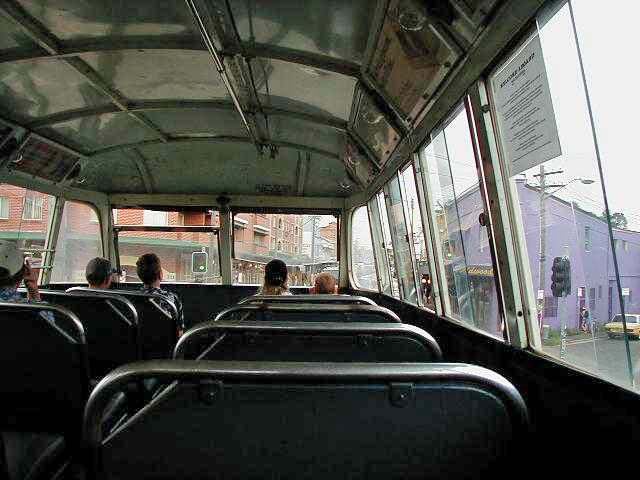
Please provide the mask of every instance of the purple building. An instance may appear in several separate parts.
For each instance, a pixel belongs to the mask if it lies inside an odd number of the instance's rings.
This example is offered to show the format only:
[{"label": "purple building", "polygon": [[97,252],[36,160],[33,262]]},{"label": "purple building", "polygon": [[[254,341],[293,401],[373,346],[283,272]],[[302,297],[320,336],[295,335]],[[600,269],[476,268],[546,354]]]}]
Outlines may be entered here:
[{"label": "purple building", "polygon": [[[545,227],[546,245],[544,269],[544,324],[554,329],[560,329],[561,300],[551,294],[551,269],[554,257],[568,255],[571,261],[572,292],[565,300],[566,328],[575,329],[579,328],[579,314],[581,307],[587,308],[592,319],[604,324],[620,311],[607,224],[597,215],[555,196],[545,198]],[[462,318],[473,318],[478,327],[498,332],[498,312],[491,266],[491,259],[486,232],[478,223],[478,217],[484,208],[477,187],[458,196],[455,208],[452,204],[446,205],[446,224],[448,243],[444,247],[449,284],[455,283],[458,298],[452,300],[453,308],[459,308]],[[629,313],[640,313],[640,232],[614,229],[614,237],[625,302],[625,310]],[[525,179],[517,179],[517,187],[534,290],[538,292],[539,283],[540,205],[540,189],[525,183]],[[475,305],[463,307],[461,299],[468,290]],[[458,273],[462,269],[467,271],[466,279]]]}]

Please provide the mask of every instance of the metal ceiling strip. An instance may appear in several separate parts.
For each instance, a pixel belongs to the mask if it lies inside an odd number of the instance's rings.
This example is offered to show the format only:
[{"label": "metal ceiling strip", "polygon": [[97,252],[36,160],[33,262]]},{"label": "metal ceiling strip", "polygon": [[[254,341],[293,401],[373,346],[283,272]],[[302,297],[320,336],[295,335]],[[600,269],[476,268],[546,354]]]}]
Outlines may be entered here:
[{"label": "metal ceiling strip", "polygon": [[297,195],[304,196],[304,188],[307,178],[308,168],[310,161],[310,155],[308,152],[304,158],[301,157],[300,152],[298,152],[298,161],[297,172],[296,189]]},{"label": "metal ceiling strip", "polygon": [[[252,139],[248,137],[228,136],[199,136],[195,137],[187,135],[181,135],[170,138],[166,143],[167,145],[183,143],[192,143],[196,142],[213,143],[225,142],[246,143],[254,143]],[[341,159],[338,154],[325,150],[291,142],[277,141],[272,141],[271,144],[277,147],[295,149],[317,154],[336,159]],[[145,140],[145,141],[116,145],[94,150],[88,156],[92,157],[105,153],[150,145],[155,145],[163,143],[161,140]]]},{"label": "metal ceiling strip", "polygon": [[[51,56],[59,55],[61,51],[59,40],[34,19],[14,0],[4,0],[0,5],[0,13],[2,13],[15,24],[27,35]],[[84,76],[89,83],[104,94],[122,111],[126,112],[140,123],[152,131],[164,142],[168,137],[146,118],[133,112],[128,112],[126,106],[127,100],[118,91],[113,89],[85,62],[77,57],[64,57],[62,60],[79,73]]]},{"label": "metal ceiling strip", "polygon": [[137,148],[133,148],[129,151],[130,153],[130,157],[133,161],[139,173],[144,186],[145,190],[148,194],[152,194],[154,190],[153,185],[153,178],[150,170],[148,167],[146,158],[142,154]]},{"label": "metal ceiling strip", "polygon": [[[139,112],[168,109],[211,109],[234,110],[235,106],[232,102],[224,100],[193,100],[170,99],[166,100],[159,100],[129,101],[126,105],[128,112]],[[122,111],[115,105],[103,106],[77,109],[60,112],[33,120],[25,124],[28,128],[35,129],[80,118]],[[263,107],[264,112],[269,115],[280,115],[298,119],[329,127],[338,131],[346,131],[347,122],[338,118],[311,114],[273,107]],[[250,111],[246,113],[256,113]]]},{"label": "metal ceiling strip", "polygon": [[205,25],[202,15],[195,4],[194,0],[185,0],[186,3],[197,25],[204,43],[211,56],[214,65],[229,94],[245,128],[252,142],[259,148],[259,142],[253,130],[250,126],[235,89],[231,83],[226,71],[221,52],[218,52],[211,36]]}]

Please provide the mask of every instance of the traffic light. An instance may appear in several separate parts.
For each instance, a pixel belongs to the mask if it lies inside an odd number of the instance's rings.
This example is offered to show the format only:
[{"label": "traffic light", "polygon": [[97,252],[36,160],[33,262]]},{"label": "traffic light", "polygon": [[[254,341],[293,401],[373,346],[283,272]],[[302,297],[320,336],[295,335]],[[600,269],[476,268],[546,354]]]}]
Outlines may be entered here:
[{"label": "traffic light", "polygon": [[192,252],[192,273],[207,273],[208,269],[208,252]]},{"label": "traffic light", "polygon": [[552,279],[551,289],[554,297],[562,297],[571,293],[571,267],[569,257],[555,257],[553,263],[551,281]]}]

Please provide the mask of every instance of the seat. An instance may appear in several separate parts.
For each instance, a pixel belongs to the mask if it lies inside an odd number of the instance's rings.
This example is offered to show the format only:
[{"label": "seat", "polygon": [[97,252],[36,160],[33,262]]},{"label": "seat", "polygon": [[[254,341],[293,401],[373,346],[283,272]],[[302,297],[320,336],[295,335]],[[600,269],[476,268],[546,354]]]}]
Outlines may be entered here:
[{"label": "seat", "polygon": [[368,305],[377,305],[374,301],[366,297],[339,294],[335,295],[327,294],[320,294],[316,295],[310,294],[302,294],[298,295],[256,295],[247,297],[238,302],[238,305],[251,304],[261,304],[265,303],[272,304],[312,303],[329,304],[338,304],[347,305],[351,304]]},{"label": "seat", "polygon": [[350,362],[436,362],[442,359],[441,349],[435,339],[422,329],[408,324],[358,323],[221,321],[202,323],[189,330],[179,341],[174,352],[175,359],[231,360],[235,361]]},{"label": "seat", "polygon": [[375,305],[362,305],[358,304],[352,305],[305,303],[297,303],[293,304],[245,304],[233,306],[219,313],[213,321],[232,320],[286,321],[303,322],[343,322],[352,323],[356,322],[375,323],[401,323],[399,317],[389,309]]},{"label": "seat", "polygon": [[42,304],[4,303],[0,304],[0,320],[5,326],[1,339],[0,357],[1,373],[0,396],[3,406],[0,416],[5,472],[10,479],[27,479],[51,478],[56,471],[65,466],[79,445],[82,416],[89,389],[89,364],[85,335],[81,323],[71,311],[59,306]]},{"label": "seat", "polygon": [[101,378],[110,371],[121,365],[142,359],[138,315],[133,303],[115,292],[97,294],[92,292],[81,291],[72,293],[52,290],[43,290],[40,292],[43,300],[49,303],[63,306],[76,314],[82,323],[87,337],[91,373],[93,378]]},{"label": "seat", "polygon": [[[130,301],[133,305],[138,315],[138,319],[141,350],[141,358],[146,359],[165,359],[170,358],[177,341],[178,333],[178,314],[176,306],[169,300],[158,295],[128,290],[100,290],[83,287],[72,287],[66,292],[76,295],[84,295],[88,293],[103,295],[118,295]],[[166,310],[163,305],[169,306],[170,311]]]},{"label": "seat", "polygon": [[[461,364],[394,364],[216,362],[176,360],[145,362],[121,367],[105,378],[92,394],[86,409],[84,431],[90,455],[90,477],[103,480],[158,479],[179,478],[192,480],[242,478],[315,479],[466,478],[487,478],[504,473],[512,454],[520,448],[528,427],[527,409],[520,394],[505,378],[484,368]],[[155,376],[173,384],[154,399],[138,414],[105,439],[99,421],[106,400],[131,380]]]}]

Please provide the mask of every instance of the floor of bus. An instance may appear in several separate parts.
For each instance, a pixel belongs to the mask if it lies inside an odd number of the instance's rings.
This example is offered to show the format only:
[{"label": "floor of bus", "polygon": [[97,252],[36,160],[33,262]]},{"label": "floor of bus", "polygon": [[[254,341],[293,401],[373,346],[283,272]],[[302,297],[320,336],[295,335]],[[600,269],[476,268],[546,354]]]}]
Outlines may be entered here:
[{"label": "floor of bus", "polygon": [[[522,448],[528,450],[528,466],[540,474],[556,475],[560,472],[575,474],[592,474],[595,467],[620,461],[631,464],[634,459],[621,457],[623,451],[618,448],[640,438],[640,417],[638,413],[638,398],[636,394],[584,373],[569,368],[535,353],[514,348],[417,308],[381,294],[361,291],[344,291],[348,293],[366,296],[397,313],[403,322],[421,327],[435,337],[442,349],[445,361],[470,363],[483,366],[502,374],[516,386],[523,396],[529,409],[532,428],[531,442]],[[184,284],[172,284],[167,287],[181,296],[188,326],[207,319],[245,297],[256,293],[257,286],[235,286]],[[293,288],[294,293],[308,293],[308,288]],[[55,284],[52,288],[69,288],[72,284]]]}]

